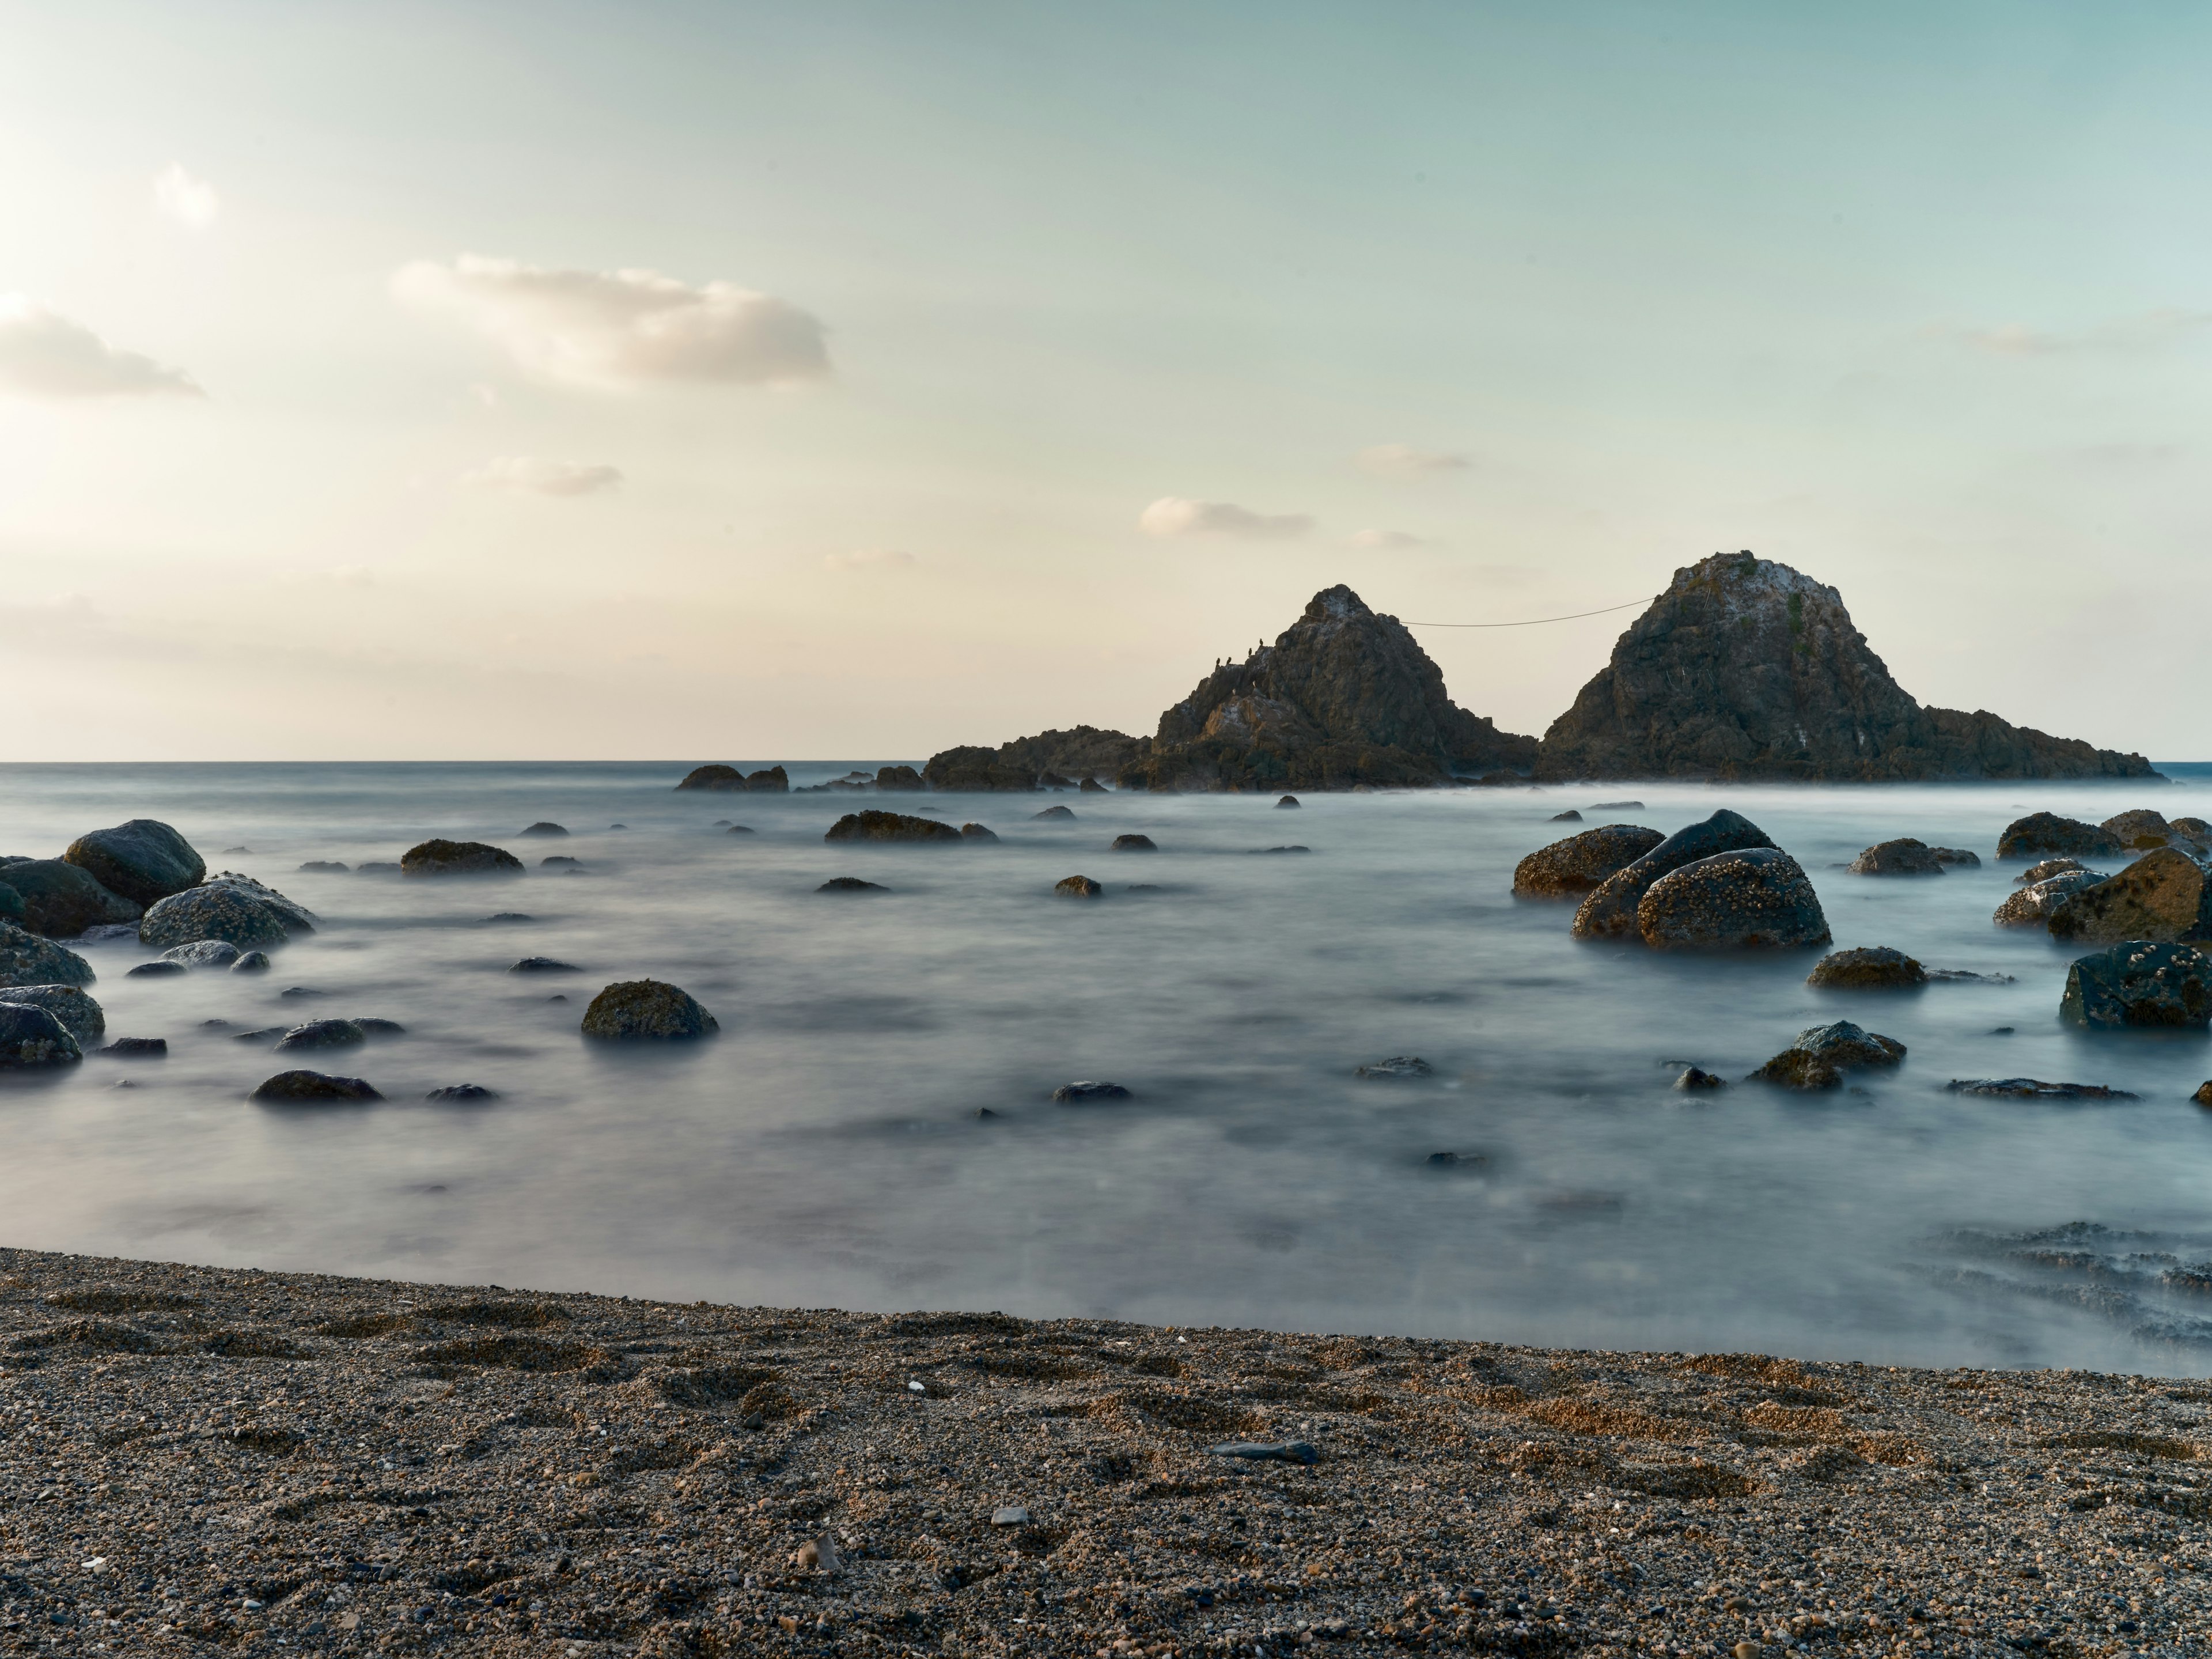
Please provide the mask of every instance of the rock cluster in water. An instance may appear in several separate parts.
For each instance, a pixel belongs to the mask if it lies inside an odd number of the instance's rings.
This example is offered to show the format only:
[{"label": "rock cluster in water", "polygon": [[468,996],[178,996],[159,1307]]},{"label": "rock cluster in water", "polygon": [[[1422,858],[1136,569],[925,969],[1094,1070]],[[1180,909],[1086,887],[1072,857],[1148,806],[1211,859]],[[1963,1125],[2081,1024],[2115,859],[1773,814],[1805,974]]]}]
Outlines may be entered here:
[{"label": "rock cluster in water", "polygon": [[789,789],[788,774],[781,764],[748,775],[730,765],[715,763],[696,768],[674,787],[678,790],[720,792],[744,791],[785,792]]}]

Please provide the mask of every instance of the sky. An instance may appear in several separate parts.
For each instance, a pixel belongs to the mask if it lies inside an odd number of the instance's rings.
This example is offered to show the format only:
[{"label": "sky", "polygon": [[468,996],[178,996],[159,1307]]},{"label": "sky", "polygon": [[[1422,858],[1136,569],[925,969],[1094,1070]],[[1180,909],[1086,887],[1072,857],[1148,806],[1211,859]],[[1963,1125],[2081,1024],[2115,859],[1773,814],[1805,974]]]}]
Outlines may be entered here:
[{"label": "sky", "polygon": [[[1747,547],[1834,584],[1897,678],[1916,696],[2166,759],[2204,757],[2207,421],[2212,415],[2212,102],[2202,95],[2212,14],[2186,5],[1269,4],[315,4],[0,3],[0,648],[13,709],[0,759],[903,758],[1081,722],[1144,732],[1212,665],[1289,626],[1314,591],[1340,581],[1409,623],[1519,622],[1643,599],[1704,555]],[[1539,734],[1602,663],[1630,613],[1522,629],[1416,629],[1461,704]]]}]

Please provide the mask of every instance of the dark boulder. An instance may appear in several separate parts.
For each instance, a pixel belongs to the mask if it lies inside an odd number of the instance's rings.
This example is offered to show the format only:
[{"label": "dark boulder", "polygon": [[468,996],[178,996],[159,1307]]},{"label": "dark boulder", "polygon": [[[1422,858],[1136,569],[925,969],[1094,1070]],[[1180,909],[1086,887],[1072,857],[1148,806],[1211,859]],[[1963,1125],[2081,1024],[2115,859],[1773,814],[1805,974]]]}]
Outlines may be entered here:
[{"label": "dark boulder", "polygon": [[1686,1068],[1676,1079],[1671,1088],[1678,1091],[1691,1092],[1716,1090],[1727,1086],[1727,1079],[1693,1065]]},{"label": "dark boulder", "polygon": [[2067,899],[2085,889],[2110,878],[2100,872],[2075,867],[2027,885],[2008,896],[1993,914],[1993,922],[2000,927],[2044,926]]},{"label": "dark boulder", "polygon": [[138,964],[128,970],[125,977],[159,977],[174,975],[181,976],[190,971],[184,963],[164,959],[157,959]]},{"label": "dark boulder", "polygon": [[520,836],[544,837],[567,837],[570,833],[562,825],[549,821],[539,821],[531,824],[520,832]]},{"label": "dark boulder", "polygon": [[1354,1076],[1363,1080],[1391,1081],[1432,1077],[1434,1068],[1425,1060],[1417,1056],[1400,1055],[1355,1067]]},{"label": "dark boulder", "polygon": [[411,877],[521,873],[525,867],[520,859],[507,851],[485,843],[431,839],[407,850],[400,860],[402,874]]},{"label": "dark boulder", "polygon": [[1311,853],[1311,848],[1300,844],[1287,844],[1257,849],[1250,849],[1252,855],[1289,854],[1304,854]]},{"label": "dark boulder", "polygon": [[1914,876],[1944,874],[1945,861],[1938,858],[1936,850],[1915,838],[1903,838],[1880,843],[1864,849],[1847,867],[1848,872],[1866,875]]},{"label": "dark boulder", "polygon": [[979,823],[969,822],[961,824],[959,834],[963,841],[980,843],[996,843],[1000,838],[986,826]]},{"label": "dark boulder", "polygon": [[1891,947],[1857,947],[1832,952],[1817,963],[1808,977],[1807,984],[1825,988],[1858,989],[1906,988],[1927,984],[1929,976],[1920,962]]},{"label": "dark boulder", "polygon": [[0,882],[0,920],[19,926],[24,924],[27,913],[24,900],[20,893],[14,887]]},{"label": "dark boulder", "polygon": [[204,860],[185,838],[168,824],[151,819],[137,819],[81,836],[63,853],[63,859],[88,871],[105,889],[144,907],[199,884],[207,874]]},{"label": "dark boulder", "polygon": [[718,1021],[679,987],[648,979],[610,984],[593,998],[580,1024],[584,1036],[605,1040],[680,1040],[697,1038],[719,1031]]},{"label": "dark boulder", "polygon": [[231,971],[236,973],[257,973],[269,970],[272,965],[270,959],[264,951],[257,949],[243,951],[231,965]]},{"label": "dark boulder", "polygon": [[279,1053],[313,1049],[359,1046],[367,1041],[367,1034],[360,1024],[349,1019],[331,1018],[308,1022],[289,1029],[275,1047]]},{"label": "dark boulder", "polygon": [[1691,863],[1661,878],[1645,893],[1638,908],[1638,932],[1648,946],[1664,949],[1783,948],[1826,945],[1832,938],[1815,890],[1796,860],[1779,848],[1765,848],[1720,854]]},{"label": "dark boulder", "polygon": [[1799,1089],[1819,1090],[1839,1086],[1844,1068],[1897,1065],[1906,1054],[1905,1046],[1887,1036],[1871,1033],[1849,1021],[1839,1021],[1801,1031],[1791,1045],[1752,1074],[1750,1079]]},{"label": "dark boulder", "polygon": [[1032,815],[1033,821],[1048,821],[1054,822],[1075,821],[1076,816],[1072,810],[1063,805],[1055,805]]},{"label": "dark boulder", "polygon": [[1295,794],[1285,794],[1279,798],[1275,804],[1277,809],[1299,809],[1303,805]]},{"label": "dark boulder", "polygon": [[927,781],[914,766],[904,764],[879,767],[875,778],[875,787],[881,791],[920,791],[927,787]]},{"label": "dark boulder", "polygon": [[94,983],[96,976],[89,963],[81,956],[9,922],[0,920],[0,987],[58,985],[83,986]]},{"label": "dark boulder", "polygon": [[1144,741],[1118,732],[1080,726],[1012,740],[995,748],[975,745],[957,746],[932,757],[922,770],[928,786],[945,792],[1029,792],[1037,787],[1042,776],[1059,777],[1065,787],[1066,777],[1082,777],[1094,792],[1103,788],[1096,781],[1097,774],[1115,775],[1137,760],[1148,746]]},{"label": "dark boulder", "polygon": [[2058,1100],[2136,1100],[2139,1096],[2103,1085],[2049,1082],[2027,1078],[1952,1079],[1946,1086],[1949,1091],[1975,1096],[2011,1098]]},{"label": "dark boulder", "polygon": [[890,890],[883,885],[856,878],[847,876],[830,878],[815,890],[818,892],[842,893],[860,893],[885,892]]},{"label": "dark boulder", "polygon": [[842,817],[824,835],[825,842],[874,842],[928,844],[959,844],[963,832],[949,824],[915,816],[872,810]]},{"label": "dark boulder", "polygon": [[1054,891],[1056,896],[1087,899],[1096,899],[1103,896],[1105,890],[1101,884],[1085,876],[1079,874],[1062,879],[1054,885]]},{"label": "dark boulder", "polygon": [[100,1055],[118,1060],[165,1059],[168,1056],[168,1046],[166,1038],[122,1037],[96,1051]]},{"label": "dark boulder", "polygon": [[339,873],[348,872],[349,867],[343,861],[331,860],[311,860],[296,866],[298,873]]},{"label": "dark boulder", "polygon": [[507,972],[526,974],[568,973],[580,971],[577,967],[547,957],[538,956],[523,958],[512,965]]},{"label": "dark boulder", "polygon": [[2107,818],[2099,827],[2115,839],[2124,849],[2147,851],[2166,847],[2176,838],[2176,830],[2161,814],[2153,809],[2132,809]]},{"label": "dark boulder", "polygon": [[2077,960],[2069,966],[2060,1010],[2063,1020],[2094,1029],[2183,1027],[2202,1029],[2212,1023],[2212,958],[2190,944],[2127,942]]},{"label": "dark boulder", "polygon": [[1643,897],[1659,878],[1691,863],[1720,853],[1772,847],[1773,843],[1757,826],[1731,810],[1721,809],[1705,820],[1668,836],[1600,883],[1585,898],[1575,915],[1571,932],[1579,938],[1631,938],[1639,936],[1638,911]]},{"label": "dark boulder", "polygon": [[1110,793],[1107,787],[1100,782],[1094,776],[1085,776],[1078,786],[1079,793]]},{"label": "dark boulder", "polygon": [[159,902],[143,917],[138,929],[141,943],[159,949],[208,939],[222,939],[243,950],[283,943],[293,936],[314,932],[313,915],[274,890],[247,877],[225,872],[204,884]]},{"label": "dark boulder", "polygon": [[0,1070],[38,1070],[76,1063],[82,1059],[82,1049],[67,1028],[48,1009],[31,1004],[0,1001]]},{"label": "dark boulder", "polygon": [[2045,811],[2033,814],[2010,823],[2000,836],[1996,855],[2001,859],[2061,854],[2081,858],[2115,857],[2124,851],[2117,837],[2100,827]]},{"label": "dark boulder", "polygon": [[2044,860],[2032,865],[2014,878],[2016,884],[2025,885],[2044,881],[2060,875],[2087,871],[2087,867],[2079,860],[2069,857],[2057,857]]},{"label": "dark boulder", "polygon": [[269,1078],[253,1090],[248,1098],[259,1101],[313,1103],[361,1102],[381,1100],[384,1097],[364,1079],[325,1074],[308,1070],[290,1070]]},{"label": "dark boulder", "polygon": [[170,947],[162,953],[161,960],[181,964],[188,969],[233,967],[241,955],[238,947],[226,939],[202,939],[188,944]]},{"label": "dark boulder", "polygon": [[354,1017],[351,1023],[356,1024],[370,1039],[404,1035],[406,1029],[398,1023],[386,1018],[360,1017]]},{"label": "dark boulder", "polygon": [[1634,825],[1610,824],[1589,830],[1553,842],[1527,855],[1516,867],[1513,892],[1524,897],[1563,898],[1585,895],[1665,842],[1667,838],[1656,830]]},{"label": "dark boulder", "polygon": [[107,889],[84,867],[59,859],[23,860],[5,867],[4,880],[21,896],[25,912],[23,925],[33,932],[53,938],[73,938],[98,925],[130,923],[142,915],[140,904]]},{"label": "dark boulder", "polygon": [[780,765],[746,775],[737,769],[724,764],[709,764],[695,769],[675,787],[678,790],[723,792],[745,791],[787,792],[789,786],[787,771]]},{"label": "dark boulder", "polygon": [[1583,815],[1577,810],[1571,808],[1551,816],[1549,822],[1581,822]]},{"label": "dark boulder", "polygon": [[752,836],[757,833],[751,827],[739,824],[732,824],[728,827],[726,833],[732,836]]},{"label": "dark boulder", "polygon": [[1082,1080],[1062,1085],[1054,1091],[1050,1097],[1055,1103],[1066,1104],[1090,1103],[1102,1101],[1130,1099],[1133,1094],[1127,1088],[1112,1082]]},{"label": "dark boulder", "polygon": [[1978,868],[1981,862],[1978,854],[1969,849],[1932,846],[1929,850],[1940,865],[1973,868]]},{"label": "dark boulder", "polygon": [[2212,1107],[2212,1080],[2208,1080],[2198,1087],[2191,1097],[2191,1100],[2201,1106]]},{"label": "dark boulder", "polygon": [[2203,867],[2176,848],[2162,847],[2148,853],[2107,879],[2087,886],[2063,898],[2050,913],[2049,927],[2053,938],[2081,944],[2111,944],[2126,941],[2170,941],[2212,938],[2212,885]]},{"label": "dark boulder", "polygon": [[100,1004],[79,986],[64,984],[10,987],[0,991],[0,1002],[41,1007],[54,1017],[83,1049],[90,1049],[104,1037],[106,1030],[104,1012]]},{"label": "dark boulder", "polygon": [[497,1092],[483,1085],[473,1084],[461,1084],[441,1087],[428,1092],[424,1097],[428,1101],[447,1103],[469,1103],[488,1101],[499,1098]]},{"label": "dark boulder", "polygon": [[1609,661],[1545,734],[1534,769],[1539,781],[1643,777],[1848,781],[2155,776],[2146,760],[2010,725],[1995,715],[1923,707],[1899,685],[1853,623],[1838,592],[1790,568],[1745,553],[1716,556],[1676,571],[1669,586],[1618,640]]},{"label": "dark boulder", "polygon": [[1133,833],[1117,836],[1108,850],[1117,853],[1152,853],[1158,850],[1156,843],[1145,835]]}]

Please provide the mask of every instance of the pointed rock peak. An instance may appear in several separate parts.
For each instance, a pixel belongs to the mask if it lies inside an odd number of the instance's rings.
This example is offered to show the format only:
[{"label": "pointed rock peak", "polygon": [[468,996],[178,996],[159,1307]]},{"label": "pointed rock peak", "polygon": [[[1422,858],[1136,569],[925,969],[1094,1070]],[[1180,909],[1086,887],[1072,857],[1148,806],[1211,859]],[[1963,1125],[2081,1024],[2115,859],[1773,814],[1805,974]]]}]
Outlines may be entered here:
[{"label": "pointed rock peak", "polygon": [[1368,617],[1375,614],[1347,585],[1339,584],[1315,594],[1300,619],[1304,624]]}]

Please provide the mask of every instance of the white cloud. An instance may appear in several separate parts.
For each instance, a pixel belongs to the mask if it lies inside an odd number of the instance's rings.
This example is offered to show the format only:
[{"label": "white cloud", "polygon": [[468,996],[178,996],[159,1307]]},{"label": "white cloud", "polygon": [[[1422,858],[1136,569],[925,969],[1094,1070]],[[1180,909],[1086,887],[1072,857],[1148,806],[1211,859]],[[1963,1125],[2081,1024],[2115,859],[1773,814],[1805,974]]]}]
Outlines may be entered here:
[{"label": "white cloud", "polygon": [[915,556],[904,550],[884,549],[863,549],[825,556],[822,562],[825,568],[834,571],[855,571],[869,569],[909,568],[917,562]]},{"label": "white cloud", "polygon": [[183,371],[163,367],[150,357],[114,346],[88,328],[20,295],[0,295],[0,388],[26,396],[51,399],[172,393],[204,398],[203,390]]},{"label": "white cloud", "polygon": [[1358,531],[1349,538],[1349,544],[1355,548],[1368,550],[1404,550],[1426,544],[1426,538],[1409,532],[1380,528],[1370,528]]},{"label": "white cloud", "polygon": [[649,270],[588,271],[534,267],[507,260],[464,254],[449,264],[424,261],[405,265],[392,279],[394,294],[406,302],[457,313],[504,346],[526,368],[557,380],[608,389],[662,382],[744,384],[781,383],[822,378],[830,374],[823,326],[815,317],[781,299],[717,281],[696,288]]},{"label": "white cloud", "polygon": [[562,497],[573,497],[617,489],[624,475],[616,466],[547,459],[526,455],[497,458],[463,477],[464,483],[476,487]]},{"label": "white cloud", "polygon": [[1170,496],[1153,501],[1139,517],[1139,526],[1146,534],[1164,538],[1198,535],[1213,535],[1253,539],[1288,539],[1303,536],[1313,527],[1314,520],[1306,514],[1263,514],[1234,504]]},{"label": "white cloud", "polygon": [[212,185],[189,173],[181,165],[173,162],[153,179],[155,205],[159,212],[194,230],[203,229],[212,224],[220,211],[220,198]]},{"label": "white cloud", "polygon": [[1353,459],[1360,469],[1374,475],[1401,479],[1417,478],[1468,470],[1474,465],[1471,457],[1460,453],[1425,449],[1406,444],[1387,444],[1370,447],[1358,452]]}]

